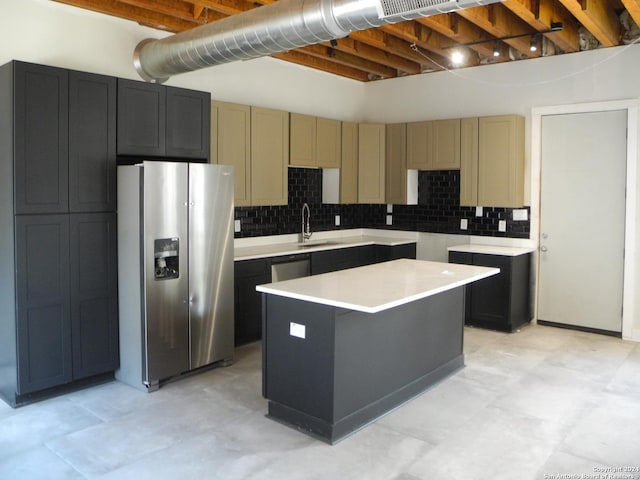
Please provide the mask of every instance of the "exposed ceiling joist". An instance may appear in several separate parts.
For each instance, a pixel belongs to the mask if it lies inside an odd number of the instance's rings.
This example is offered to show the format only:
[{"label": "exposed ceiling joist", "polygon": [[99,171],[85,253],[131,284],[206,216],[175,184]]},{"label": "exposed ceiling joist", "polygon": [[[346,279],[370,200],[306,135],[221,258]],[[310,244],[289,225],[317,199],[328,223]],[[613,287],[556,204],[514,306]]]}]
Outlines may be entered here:
[{"label": "exposed ceiling joist", "polygon": [[[599,45],[604,47],[620,45],[624,31],[619,18],[625,8],[636,24],[640,24],[640,0],[506,0],[500,4],[471,8],[362,31],[354,31],[347,37],[275,55],[274,57],[359,81],[368,81],[452,68],[450,55],[457,45],[464,45],[470,54],[464,66],[510,61],[515,57],[509,53],[509,47],[518,52],[516,59],[541,56],[541,49],[534,53],[530,51],[530,35],[551,30],[551,24],[562,23],[562,30],[544,33],[546,40],[546,54],[561,54]],[[178,33],[268,4],[274,3],[279,0],[50,0],[137,22],[159,30]],[[580,42],[580,26],[590,33],[599,43]],[[520,38],[505,39],[512,35],[525,35]],[[499,56],[492,56],[497,47]]]},{"label": "exposed ceiling joist", "polygon": [[607,0],[559,0],[569,11],[603,46],[608,47],[619,45],[621,36],[621,28],[618,16],[611,5]]}]

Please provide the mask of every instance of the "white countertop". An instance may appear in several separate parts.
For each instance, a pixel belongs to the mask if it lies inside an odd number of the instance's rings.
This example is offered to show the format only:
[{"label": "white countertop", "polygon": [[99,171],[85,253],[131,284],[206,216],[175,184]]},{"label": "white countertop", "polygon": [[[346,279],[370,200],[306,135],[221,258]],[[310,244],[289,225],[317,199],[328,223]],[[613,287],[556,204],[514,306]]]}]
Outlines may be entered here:
[{"label": "white countertop", "polygon": [[488,277],[499,273],[499,268],[493,268],[405,259],[392,261],[291,280],[257,286],[256,290],[260,292],[337,307],[369,313],[375,313],[414,301]]},{"label": "white countertop", "polygon": [[415,239],[393,237],[366,235],[358,236],[314,239],[310,240],[303,247],[296,242],[265,244],[234,248],[234,260],[236,261],[295,254],[306,253],[323,250],[337,249],[377,244],[378,245],[393,246],[411,243],[416,243]]},{"label": "white countertop", "polygon": [[528,247],[516,247],[492,245],[470,244],[463,245],[451,246],[446,249],[449,251],[468,253],[474,253],[507,256],[517,256],[533,252],[535,249]]}]

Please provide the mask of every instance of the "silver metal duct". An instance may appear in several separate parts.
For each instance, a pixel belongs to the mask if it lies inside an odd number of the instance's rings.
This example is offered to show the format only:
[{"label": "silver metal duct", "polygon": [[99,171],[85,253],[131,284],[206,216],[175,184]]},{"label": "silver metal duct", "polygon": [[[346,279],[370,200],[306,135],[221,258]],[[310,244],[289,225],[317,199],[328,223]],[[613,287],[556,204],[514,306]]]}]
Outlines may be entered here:
[{"label": "silver metal duct", "polygon": [[347,36],[351,32],[436,14],[493,3],[503,0],[280,0],[274,3],[251,10],[159,40],[147,39],[138,44],[134,53],[134,64],[140,76],[146,80],[161,83],[167,80],[170,76],[238,60],[245,60],[287,51],[301,47]]}]

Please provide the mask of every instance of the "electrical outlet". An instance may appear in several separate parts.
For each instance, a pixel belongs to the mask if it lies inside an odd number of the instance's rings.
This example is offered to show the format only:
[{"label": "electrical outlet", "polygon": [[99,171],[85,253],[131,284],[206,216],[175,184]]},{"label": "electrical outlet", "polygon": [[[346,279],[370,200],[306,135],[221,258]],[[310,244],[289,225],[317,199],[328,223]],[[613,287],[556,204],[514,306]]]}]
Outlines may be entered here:
[{"label": "electrical outlet", "polygon": [[475,212],[475,216],[478,217],[482,217],[483,215],[483,207],[481,206],[476,206]]},{"label": "electrical outlet", "polygon": [[467,230],[468,226],[468,219],[461,219],[460,222],[460,229],[463,230]]},{"label": "electrical outlet", "polygon": [[501,232],[506,232],[506,220],[499,220],[498,227],[498,231]]},{"label": "electrical outlet", "polygon": [[387,213],[391,214],[393,211],[393,204],[387,204],[386,210],[387,208]]},{"label": "electrical outlet", "polygon": [[526,221],[528,218],[528,211],[525,209],[514,209],[512,213],[512,217],[514,221]]},{"label": "electrical outlet", "polygon": [[241,231],[241,220],[238,219],[234,221],[234,231],[237,233]]},{"label": "electrical outlet", "polygon": [[391,224],[392,226],[392,215],[386,215],[386,225],[390,226]]},{"label": "electrical outlet", "polygon": [[335,215],[335,226],[340,226],[340,215]]}]

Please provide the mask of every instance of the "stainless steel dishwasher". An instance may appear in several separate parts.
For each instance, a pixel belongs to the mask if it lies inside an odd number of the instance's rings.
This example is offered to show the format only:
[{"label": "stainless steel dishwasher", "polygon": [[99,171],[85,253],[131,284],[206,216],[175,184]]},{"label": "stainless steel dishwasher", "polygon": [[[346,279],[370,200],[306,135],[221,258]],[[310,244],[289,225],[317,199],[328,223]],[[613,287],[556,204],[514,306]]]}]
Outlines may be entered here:
[{"label": "stainless steel dishwasher", "polygon": [[271,268],[272,282],[283,281],[308,276],[310,275],[310,254],[297,254],[273,258],[271,262]]}]

